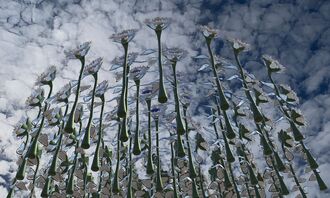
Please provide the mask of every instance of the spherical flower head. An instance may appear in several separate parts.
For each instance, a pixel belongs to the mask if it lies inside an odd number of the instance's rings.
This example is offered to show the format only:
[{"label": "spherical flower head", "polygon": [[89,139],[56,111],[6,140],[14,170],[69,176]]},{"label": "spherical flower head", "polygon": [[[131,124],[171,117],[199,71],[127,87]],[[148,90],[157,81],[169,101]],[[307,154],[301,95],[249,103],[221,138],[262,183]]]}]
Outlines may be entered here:
[{"label": "spherical flower head", "polygon": [[135,35],[138,30],[136,29],[127,29],[129,30],[125,30],[119,33],[114,34],[109,38],[111,39],[115,42],[120,43],[124,45],[124,44],[128,44],[135,36]]},{"label": "spherical flower head", "polygon": [[171,19],[170,18],[162,17],[158,17],[151,19],[147,19],[144,21],[146,25],[157,32],[160,32],[168,27],[171,22]]},{"label": "spherical flower head", "polygon": [[48,85],[55,79],[56,75],[56,67],[54,66],[49,67],[45,72],[44,72],[39,76],[38,76],[37,80],[36,85]]},{"label": "spherical flower head", "polygon": [[95,92],[95,96],[98,97],[103,97],[104,95],[104,94],[108,88],[108,82],[109,81],[105,80],[103,81],[99,84],[98,85],[96,88]]},{"label": "spherical flower head", "polygon": [[137,66],[139,67],[135,67],[130,70],[129,76],[132,80],[136,81],[141,80],[146,73],[150,67],[148,66]]},{"label": "spherical flower head", "polygon": [[80,59],[86,56],[91,46],[91,41],[87,41],[89,42],[86,42],[80,45],[76,48],[72,50],[66,51],[65,52],[65,53],[67,57],[67,58],[72,59]]},{"label": "spherical flower head", "polygon": [[209,27],[210,26],[201,26],[201,28],[200,28],[202,32],[203,35],[209,44],[214,38],[216,38],[218,34],[218,31]]},{"label": "spherical flower head", "polygon": [[41,106],[41,104],[44,100],[45,99],[44,94],[44,90],[40,87],[32,91],[31,95],[27,98],[26,103],[28,106],[33,107],[37,106]]},{"label": "spherical flower head", "polygon": [[45,116],[48,122],[48,125],[51,126],[55,126],[59,124],[62,119],[62,113],[61,108],[55,107],[57,108],[54,108],[47,110],[44,112],[44,116]]},{"label": "spherical flower head", "polygon": [[168,49],[164,49],[163,53],[166,59],[167,59],[173,64],[185,58],[187,54],[187,51],[184,50],[179,48],[166,48]]},{"label": "spherical flower head", "polygon": [[276,72],[280,72],[286,69],[285,68],[285,67],[276,60],[271,57],[272,56],[267,55],[263,55],[262,58],[264,62],[264,64],[267,68],[270,73]]},{"label": "spherical flower head", "polygon": [[249,51],[250,49],[250,45],[246,43],[241,41],[242,40],[234,39],[229,39],[228,41],[230,42],[235,53],[235,54],[239,54],[241,52]]},{"label": "spherical flower head", "polygon": [[88,65],[85,67],[84,72],[84,76],[91,75],[92,75],[96,74],[99,70],[103,62],[103,58],[97,58]]},{"label": "spherical flower head", "polygon": [[71,89],[72,87],[70,83],[67,84],[55,94],[55,97],[57,102],[67,102],[69,97],[71,93]]}]

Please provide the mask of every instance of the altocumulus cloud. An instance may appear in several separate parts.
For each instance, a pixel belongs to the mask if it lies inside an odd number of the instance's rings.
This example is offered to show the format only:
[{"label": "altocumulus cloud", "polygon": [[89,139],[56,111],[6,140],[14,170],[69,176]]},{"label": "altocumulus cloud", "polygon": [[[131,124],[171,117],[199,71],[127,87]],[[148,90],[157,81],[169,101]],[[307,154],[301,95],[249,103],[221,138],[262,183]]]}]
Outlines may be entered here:
[{"label": "altocumulus cloud", "polygon": [[[17,167],[15,151],[18,145],[17,141],[12,136],[13,125],[25,114],[24,103],[34,85],[37,75],[51,65],[56,65],[59,70],[58,76],[55,82],[55,88],[59,88],[69,80],[74,79],[79,67],[76,62],[66,62],[63,51],[85,41],[93,41],[90,59],[100,56],[104,57],[104,69],[99,78],[114,81],[113,73],[107,72],[111,60],[115,57],[121,55],[120,47],[107,38],[112,34],[128,28],[135,28],[140,29],[131,45],[131,51],[156,47],[154,33],[143,24],[144,19],[159,16],[170,17],[174,19],[173,23],[164,34],[168,46],[179,46],[188,50],[192,55],[197,54],[201,47],[205,48],[200,36],[196,31],[198,24],[208,24],[221,30],[221,37],[235,37],[250,43],[253,48],[245,61],[246,69],[262,79],[265,71],[259,58],[264,53],[272,55],[287,67],[286,74],[280,76],[277,80],[288,83],[296,90],[301,99],[302,109],[306,116],[309,125],[306,129],[307,143],[317,157],[320,164],[320,169],[327,184],[330,184],[329,158],[330,102],[329,84],[330,62],[330,2],[308,0],[296,1],[246,0],[226,1],[216,0],[202,1],[196,0],[150,1],[144,0],[138,1],[100,0],[90,1],[68,0],[47,1],[41,0],[0,1],[0,130],[0,197],[6,196],[8,183]],[[217,52],[229,59],[233,58],[226,43],[220,41],[217,45]],[[316,186],[305,189],[313,196],[326,196],[314,190]],[[179,70],[193,71],[194,67],[187,66]]]}]

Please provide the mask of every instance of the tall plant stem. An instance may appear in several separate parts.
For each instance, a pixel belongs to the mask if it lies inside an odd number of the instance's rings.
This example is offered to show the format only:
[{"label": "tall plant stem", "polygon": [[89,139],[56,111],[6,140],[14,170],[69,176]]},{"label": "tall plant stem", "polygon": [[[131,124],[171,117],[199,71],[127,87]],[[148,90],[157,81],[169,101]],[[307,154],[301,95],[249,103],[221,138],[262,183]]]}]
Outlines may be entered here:
[{"label": "tall plant stem", "polygon": [[129,179],[128,183],[127,198],[131,198],[133,197],[132,186],[132,176],[133,172],[132,168],[133,170],[132,159],[132,151],[131,153],[132,147],[132,138],[130,138],[129,147]]},{"label": "tall plant stem", "polygon": [[162,31],[157,29],[155,30],[156,32],[158,44],[158,56],[159,74],[159,89],[158,102],[161,103],[166,103],[168,99],[167,92],[166,94],[166,89],[164,83],[164,79],[162,63],[162,54],[161,39],[161,35]]},{"label": "tall plant stem", "polygon": [[139,104],[140,98],[139,100],[140,84],[140,80],[136,80],[135,82],[136,86],[136,125],[134,141],[133,152],[134,155],[139,155],[141,152],[141,147],[139,137],[139,123],[140,125],[139,118]]},{"label": "tall plant stem", "polygon": [[118,176],[119,172],[120,158],[120,142],[119,137],[120,139],[119,135],[120,136],[121,127],[120,122],[118,117],[118,123],[119,121],[118,127],[118,131],[117,148],[117,159],[116,168],[114,176],[112,188],[112,192],[116,194],[120,192],[119,182],[119,178]]},{"label": "tall plant stem", "polygon": [[220,105],[221,109],[225,111],[225,110],[229,109],[229,104],[224,94],[221,83],[220,82],[216,69],[215,65],[214,56],[210,46],[211,42],[207,42],[208,52],[209,52],[210,58],[213,74],[215,79],[218,92],[220,99]]},{"label": "tall plant stem", "polygon": [[123,43],[124,51],[124,56],[123,71],[122,90],[120,99],[118,107],[117,116],[121,118],[123,118],[126,116],[127,112],[127,102],[126,104],[127,97],[127,93],[126,88],[127,90],[127,85],[125,84],[129,83],[125,80],[127,80],[127,65],[128,47],[128,43],[124,44]]},{"label": "tall plant stem", "polygon": [[161,163],[159,149],[159,122],[158,118],[155,119],[156,131],[156,144],[157,160],[157,172],[156,183],[157,181],[156,186],[156,190],[157,192],[161,192],[163,190],[163,186],[161,174]]},{"label": "tall plant stem", "polygon": [[177,187],[176,175],[175,164],[175,156],[174,152],[173,143],[171,143],[171,167],[172,171],[173,183],[174,194],[174,198],[179,198]]},{"label": "tall plant stem", "polygon": [[151,127],[151,99],[146,99],[147,106],[148,110],[148,148],[147,171],[146,169],[147,174],[153,174],[154,172],[154,168],[152,156],[152,144]]},{"label": "tall plant stem", "polygon": [[93,116],[94,104],[95,96],[95,92],[97,85],[98,77],[97,73],[93,75],[94,79],[94,86],[92,92],[92,98],[90,108],[90,113],[88,121],[86,128],[86,129],[83,140],[82,141],[81,147],[84,149],[88,149],[90,146],[90,133],[91,127]]},{"label": "tall plant stem", "polygon": [[67,122],[65,126],[64,131],[68,133],[73,133],[75,129],[74,124],[74,119],[76,108],[78,102],[80,91],[81,80],[85,64],[85,57],[81,57],[80,59],[81,63],[81,68],[78,80],[77,88],[76,93],[75,100],[73,105]]},{"label": "tall plant stem", "polygon": [[103,131],[102,126],[103,116],[105,100],[104,101],[104,96],[103,94],[100,98],[102,103],[101,106],[100,118],[99,125],[98,136],[98,140],[96,148],[94,155],[93,161],[92,163],[91,170],[97,172],[95,171],[99,171],[100,167],[100,146],[101,142],[103,139]]}]

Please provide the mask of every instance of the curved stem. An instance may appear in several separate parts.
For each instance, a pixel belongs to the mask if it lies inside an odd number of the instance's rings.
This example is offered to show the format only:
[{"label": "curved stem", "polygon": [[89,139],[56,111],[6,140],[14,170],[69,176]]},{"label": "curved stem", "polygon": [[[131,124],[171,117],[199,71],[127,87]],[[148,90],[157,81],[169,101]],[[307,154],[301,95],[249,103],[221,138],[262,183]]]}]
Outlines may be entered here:
[{"label": "curved stem", "polygon": [[69,133],[73,133],[75,129],[74,126],[74,119],[76,108],[78,101],[79,97],[80,89],[81,80],[85,64],[85,57],[83,57],[80,59],[81,63],[81,68],[78,80],[77,88],[76,93],[75,100],[70,113],[68,120],[64,129],[65,132]]},{"label": "curved stem", "polygon": [[94,85],[92,93],[92,98],[90,106],[90,113],[88,123],[86,127],[86,131],[84,135],[84,137],[82,141],[81,147],[84,149],[88,149],[90,146],[90,133],[91,127],[93,116],[94,104],[95,96],[95,92],[97,85],[98,76],[97,73],[93,75],[94,79]]},{"label": "curved stem", "polygon": [[97,171],[99,170],[100,166],[100,152],[99,154],[101,141],[103,138],[103,137],[102,123],[103,119],[104,106],[105,102],[103,94],[100,98],[102,102],[100,116],[98,135],[98,140],[96,148],[94,155],[93,161],[92,163],[91,170],[96,172]]}]

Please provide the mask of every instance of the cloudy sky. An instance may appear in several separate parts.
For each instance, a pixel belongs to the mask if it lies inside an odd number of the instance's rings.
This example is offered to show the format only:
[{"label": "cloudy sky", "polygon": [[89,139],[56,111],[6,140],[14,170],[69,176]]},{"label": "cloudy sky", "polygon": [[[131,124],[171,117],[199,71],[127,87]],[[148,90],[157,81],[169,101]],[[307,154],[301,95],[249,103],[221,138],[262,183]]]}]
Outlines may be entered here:
[{"label": "cloudy sky", "polygon": [[[233,58],[228,49],[228,44],[222,41],[221,37],[225,38],[232,37],[241,39],[251,44],[252,50],[245,59],[246,69],[261,79],[265,78],[265,71],[260,60],[261,54],[269,54],[277,58],[286,68],[286,72],[275,79],[288,84],[298,93],[308,126],[304,131],[306,135],[306,142],[319,162],[322,175],[329,187],[330,184],[330,143],[330,94],[329,90],[330,80],[330,1],[300,0],[177,0],[166,1],[154,0],[130,0],[126,1],[118,0],[54,0],[16,0],[10,1],[0,0],[0,150],[0,195],[6,194],[7,183],[12,176],[11,172],[17,169],[15,151],[18,145],[12,134],[13,126],[25,113],[24,108],[25,99],[29,96],[34,84],[36,77],[50,65],[56,65],[60,70],[55,85],[55,91],[68,80],[75,79],[79,68],[78,64],[74,62],[67,64],[63,51],[85,41],[92,41],[92,47],[89,55],[91,59],[100,56],[104,57],[103,72],[99,78],[113,80],[113,75],[108,70],[112,59],[121,54],[120,46],[112,42],[109,38],[113,33],[130,28],[140,29],[131,45],[131,50],[155,48],[156,44],[154,34],[143,22],[146,18],[152,18],[158,16],[171,17],[174,21],[164,34],[163,38],[168,46],[179,46],[187,50],[193,56],[206,49],[197,28],[201,25],[207,24],[222,31],[216,47],[217,53],[229,59]],[[197,69],[188,65],[180,67],[180,70],[188,70]]]}]

